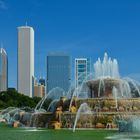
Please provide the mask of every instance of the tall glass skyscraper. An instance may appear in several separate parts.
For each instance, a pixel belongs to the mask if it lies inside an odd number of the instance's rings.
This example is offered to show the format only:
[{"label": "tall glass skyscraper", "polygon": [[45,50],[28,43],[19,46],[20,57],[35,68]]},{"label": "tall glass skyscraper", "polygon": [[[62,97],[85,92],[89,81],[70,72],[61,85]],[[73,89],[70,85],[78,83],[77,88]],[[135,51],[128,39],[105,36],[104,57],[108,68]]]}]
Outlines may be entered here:
[{"label": "tall glass skyscraper", "polygon": [[18,75],[17,88],[19,93],[22,93],[28,96],[32,97],[34,92],[34,31],[32,27],[26,26],[20,26],[22,27],[18,27]]},{"label": "tall glass skyscraper", "polygon": [[65,90],[65,91],[69,91],[68,90],[70,86],[71,74],[71,59],[69,55],[62,53],[49,53],[47,57],[47,81],[46,79],[47,83],[47,93],[52,89],[56,87],[59,87]]},{"label": "tall glass skyscraper", "polygon": [[83,81],[87,79],[87,77],[90,73],[90,66],[91,68],[90,63],[90,59],[88,58],[76,58],[75,61],[75,86],[78,87],[82,84]]},{"label": "tall glass skyscraper", "polygon": [[0,48],[0,93],[2,91],[6,91],[8,87],[8,62],[7,55],[6,51],[2,48]]}]

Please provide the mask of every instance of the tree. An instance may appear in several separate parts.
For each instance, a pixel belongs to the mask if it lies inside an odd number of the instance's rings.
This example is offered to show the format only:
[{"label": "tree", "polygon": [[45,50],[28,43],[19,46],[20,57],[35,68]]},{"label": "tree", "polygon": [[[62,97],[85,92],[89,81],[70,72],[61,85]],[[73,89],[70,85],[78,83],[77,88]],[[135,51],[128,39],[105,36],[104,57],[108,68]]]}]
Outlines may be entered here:
[{"label": "tree", "polygon": [[34,108],[41,99],[40,97],[35,97],[31,98],[22,94],[19,93],[15,90],[11,90],[11,89],[6,91],[0,92],[0,109],[3,109],[9,107],[27,107],[27,106],[31,108]]}]

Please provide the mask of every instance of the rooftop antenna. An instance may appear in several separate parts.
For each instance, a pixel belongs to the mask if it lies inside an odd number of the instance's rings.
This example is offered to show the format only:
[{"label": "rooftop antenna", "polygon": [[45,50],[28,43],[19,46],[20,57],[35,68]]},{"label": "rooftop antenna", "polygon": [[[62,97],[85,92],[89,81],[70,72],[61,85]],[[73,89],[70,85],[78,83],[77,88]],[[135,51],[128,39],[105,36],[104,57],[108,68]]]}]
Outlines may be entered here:
[{"label": "rooftop antenna", "polygon": [[7,56],[7,54],[4,47],[3,46],[3,42],[1,42],[0,47],[0,51],[1,53],[4,52]]},{"label": "rooftop antenna", "polygon": [[0,49],[0,53],[2,53],[2,43],[1,41]]},{"label": "rooftop antenna", "polygon": [[3,43],[1,41],[1,46],[0,47],[3,48]]},{"label": "rooftop antenna", "polygon": [[40,75],[39,79],[41,79],[41,72],[40,70]]},{"label": "rooftop antenna", "polygon": [[27,20],[25,25],[28,26],[27,22]]}]

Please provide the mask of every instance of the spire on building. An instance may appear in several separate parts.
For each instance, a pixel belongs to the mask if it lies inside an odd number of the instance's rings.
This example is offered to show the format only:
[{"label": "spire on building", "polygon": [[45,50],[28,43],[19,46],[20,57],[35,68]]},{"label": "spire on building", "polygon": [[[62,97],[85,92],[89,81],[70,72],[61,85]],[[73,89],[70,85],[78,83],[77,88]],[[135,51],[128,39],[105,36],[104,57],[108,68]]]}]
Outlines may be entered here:
[{"label": "spire on building", "polygon": [[25,26],[28,26],[27,21],[26,22]]}]

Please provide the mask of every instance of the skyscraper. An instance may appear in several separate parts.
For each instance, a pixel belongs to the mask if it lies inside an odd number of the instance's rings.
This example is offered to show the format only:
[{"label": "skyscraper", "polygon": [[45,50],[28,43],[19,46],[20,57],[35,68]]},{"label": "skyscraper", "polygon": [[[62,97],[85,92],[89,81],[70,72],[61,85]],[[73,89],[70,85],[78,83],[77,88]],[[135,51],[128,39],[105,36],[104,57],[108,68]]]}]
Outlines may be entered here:
[{"label": "skyscraper", "polygon": [[49,53],[47,57],[47,93],[52,89],[56,87],[59,87],[65,90],[65,91],[69,91],[68,90],[70,86],[71,74],[71,60],[69,55],[62,53]]},{"label": "skyscraper", "polygon": [[33,96],[34,84],[34,31],[32,27],[26,26],[21,26],[23,27],[18,27],[18,75],[17,88],[19,93],[22,93],[26,95],[31,97]]},{"label": "skyscraper", "polygon": [[2,48],[0,48],[0,93],[2,91],[6,91],[8,87],[8,62],[7,55],[6,51]]},{"label": "skyscraper", "polygon": [[78,87],[82,84],[83,81],[87,79],[87,77],[90,73],[90,59],[88,58],[76,58],[75,61],[75,86]]}]

